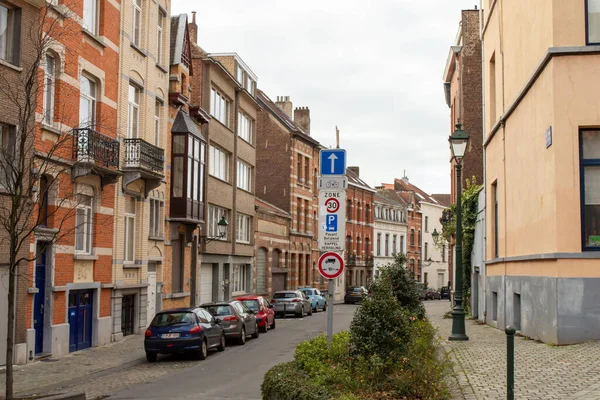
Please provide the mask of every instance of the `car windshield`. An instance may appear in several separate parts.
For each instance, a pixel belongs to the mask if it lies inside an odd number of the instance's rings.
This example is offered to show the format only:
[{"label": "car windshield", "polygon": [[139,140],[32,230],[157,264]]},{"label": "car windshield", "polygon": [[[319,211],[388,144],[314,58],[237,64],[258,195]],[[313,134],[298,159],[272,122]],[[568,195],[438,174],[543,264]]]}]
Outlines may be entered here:
[{"label": "car windshield", "polygon": [[313,291],[311,290],[303,290],[303,291],[306,296],[310,296],[313,295]]},{"label": "car windshield", "polygon": [[292,293],[284,292],[282,293],[275,293],[273,297],[275,299],[294,298],[298,297],[297,296],[296,293]]},{"label": "car windshield", "polygon": [[362,293],[362,288],[358,287],[356,287],[351,289],[351,292],[356,294],[357,292],[358,294]]},{"label": "car windshield", "polygon": [[216,317],[223,316],[231,315],[235,313],[233,312],[232,308],[228,305],[216,305],[212,306],[203,306],[202,308],[206,309],[210,314]]},{"label": "car windshield", "polygon": [[259,309],[259,305],[258,300],[243,300],[243,302],[246,306],[249,309],[253,311],[258,311]]},{"label": "car windshield", "polygon": [[160,313],[155,316],[150,326],[157,327],[161,327],[188,324],[195,322],[194,320],[193,313],[189,312],[167,312],[163,313]]}]

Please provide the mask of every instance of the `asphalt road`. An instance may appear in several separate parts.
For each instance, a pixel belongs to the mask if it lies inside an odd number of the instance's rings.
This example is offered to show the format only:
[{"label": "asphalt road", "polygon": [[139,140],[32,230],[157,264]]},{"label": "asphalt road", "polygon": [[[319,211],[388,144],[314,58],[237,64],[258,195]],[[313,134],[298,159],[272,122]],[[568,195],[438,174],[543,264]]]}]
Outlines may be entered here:
[{"label": "asphalt road", "polygon": [[[243,346],[229,344],[223,353],[211,352],[206,360],[197,362],[195,366],[152,382],[136,385],[120,391],[109,397],[110,400],[122,399],[199,399],[222,400],[226,399],[261,400],[260,386],[264,375],[273,365],[292,360],[296,345],[321,333],[326,333],[327,312],[321,312],[299,319],[277,319],[277,328],[262,335],[257,339],[251,339]],[[335,305],[334,310],[334,332],[348,329],[354,312],[358,306],[350,305]],[[168,358],[163,362],[171,362]]]}]

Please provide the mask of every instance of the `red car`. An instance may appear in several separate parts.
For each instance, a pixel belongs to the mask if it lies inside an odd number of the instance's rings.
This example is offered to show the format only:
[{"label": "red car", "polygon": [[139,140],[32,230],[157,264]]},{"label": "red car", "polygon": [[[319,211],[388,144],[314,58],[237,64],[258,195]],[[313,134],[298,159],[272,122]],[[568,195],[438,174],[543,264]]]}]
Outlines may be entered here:
[{"label": "red car", "polygon": [[275,329],[276,326],[275,315],[274,311],[272,310],[273,306],[262,296],[256,296],[245,296],[236,298],[236,300],[243,302],[247,308],[253,311],[255,315],[258,322],[259,329],[263,332],[267,332],[268,329]]}]

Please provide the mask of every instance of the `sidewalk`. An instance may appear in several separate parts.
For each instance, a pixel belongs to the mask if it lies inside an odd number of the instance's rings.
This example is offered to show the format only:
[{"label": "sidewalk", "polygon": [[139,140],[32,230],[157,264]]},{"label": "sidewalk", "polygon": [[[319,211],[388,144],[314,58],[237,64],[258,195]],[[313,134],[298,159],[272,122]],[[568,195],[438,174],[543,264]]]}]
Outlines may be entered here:
[{"label": "sidewalk", "polygon": [[[600,400],[600,341],[567,346],[551,346],[521,337],[515,337],[515,400],[543,400],[547,399],[574,400]],[[462,390],[462,399],[502,400],[506,399],[506,336],[504,332],[469,320],[465,321],[469,342],[450,342],[446,340],[451,332],[452,319],[443,319],[444,313],[450,310],[450,302],[434,300],[425,302],[426,309],[431,322],[439,331],[445,348],[455,364],[455,371]]]}]

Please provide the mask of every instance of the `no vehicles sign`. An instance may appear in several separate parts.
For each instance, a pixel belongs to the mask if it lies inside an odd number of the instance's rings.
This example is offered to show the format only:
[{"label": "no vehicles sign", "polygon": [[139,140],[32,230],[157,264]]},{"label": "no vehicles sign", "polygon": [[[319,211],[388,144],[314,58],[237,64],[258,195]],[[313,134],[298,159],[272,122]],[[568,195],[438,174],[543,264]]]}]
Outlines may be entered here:
[{"label": "no vehicles sign", "polygon": [[332,252],[326,252],[319,257],[318,264],[318,268],[320,273],[324,278],[331,279],[335,279],[343,273],[344,266],[344,262],[342,257],[338,253]]}]

